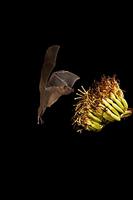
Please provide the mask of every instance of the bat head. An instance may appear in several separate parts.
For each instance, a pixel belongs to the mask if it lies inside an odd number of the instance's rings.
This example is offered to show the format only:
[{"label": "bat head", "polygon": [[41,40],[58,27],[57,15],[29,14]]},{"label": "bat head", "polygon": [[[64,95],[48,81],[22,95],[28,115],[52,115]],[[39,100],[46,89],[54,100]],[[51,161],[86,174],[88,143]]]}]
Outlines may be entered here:
[{"label": "bat head", "polygon": [[62,94],[64,95],[68,95],[72,93],[73,91],[74,93],[74,89],[66,85],[62,87]]}]

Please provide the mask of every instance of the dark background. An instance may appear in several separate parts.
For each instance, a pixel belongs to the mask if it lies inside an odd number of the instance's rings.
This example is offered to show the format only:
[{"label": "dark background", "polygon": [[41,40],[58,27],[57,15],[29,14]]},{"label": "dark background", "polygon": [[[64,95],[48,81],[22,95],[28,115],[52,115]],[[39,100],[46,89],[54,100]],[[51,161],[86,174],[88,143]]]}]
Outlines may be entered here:
[{"label": "dark background", "polygon": [[[63,96],[50,108],[44,113],[44,125],[37,126],[37,111],[39,104],[39,83],[41,68],[46,50],[50,45],[57,44],[61,46],[54,71],[62,69],[71,71],[80,76],[80,80],[74,85],[75,91],[82,85],[87,89],[92,84],[93,80],[99,79],[103,74],[108,75],[116,74],[121,82],[121,88],[125,90],[125,97],[130,107],[133,107],[133,99],[132,88],[133,82],[132,71],[133,61],[132,57],[133,53],[133,42],[132,19],[130,15],[133,11],[127,13],[118,6],[113,5],[114,9],[108,12],[110,6],[101,5],[102,9],[96,4],[93,8],[87,4],[86,9],[81,7],[81,1],[78,10],[77,7],[78,2],[73,6],[68,4],[68,9],[63,0],[63,6],[56,10],[51,1],[49,6],[45,5],[38,8],[35,1],[35,8],[32,7],[34,2],[30,3],[30,6],[26,5],[14,6],[16,13],[9,7],[14,17],[8,13],[2,16],[7,31],[4,27],[6,39],[2,38],[7,53],[4,62],[9,61],[9,71],[7,71],[7,66],[1,68],[6,70],[5,76],[1,72],[3,84],[7,83],[7,87],[5,90],[5,94],[0,96],[6,98],[6,106],[2,105],[5,116],[1,114],[2,119],[6,123],[0,122],[4,127],[1,132],[1,136],[5,138],[1,140],[2,154],[5,160],[1,162],[5,169],[1,172],[4,176],[4,182],[16,193],[16,185],[22,189],[22,195],[26,187],[27,192],[32,185],[36,188],[37,184],[43,190],[49,188],[48,195],[54,195],[53,188],[61,194],[62,188],[66,189],[64,195],[68,194],[68,189],[70,185],[75,194],[80,191],[81,186],[90,194],[90,184],[94,190],[93,195],[103,193],[106,191],[105,186],[109,189],[109,196],[112,192],[112,186],[116,185],[116,191],[120,182],[123,187],[132,181],[130,171],[132,174],[132,150],[133,116],[119,122],[115,122],[105,127],[101,132],[97,133],[84,131],[81,135],[77,134],[73,128],[71,122],[71,118],[73,115],[73,108],[75,93],[68,96]],[[74,179],[78,186],[78,190],[74,190]],[[6,17],[10,26],[7,28]],[[96,189],[101,187],[100,193]],[[111,182],[111,187],[106,183]],[[7,82],[8,77],[12,80]],[[33,194],[33,187],[30,195]],[[120,188],[120,194],[123,188]],[[14,69],[15,63],[17,67]],[[79,178],[83,178],[81,182]],[[13,180],[17,184],[13,184]]]},{"label": "dark background", "polygon": [[103,74],[108,75],[116,74],[120,80],[121,88],[126,91],[125,93],[125,97],[130,107],[133,107],[133,103],[132,86],[133,82],[132,75],[132,68],[133,64],[132,59],[132,48],[133,44],[132,35],[132,30],[130,24],[122,19],[118,19],[113,21],[110,19],[97,19],[91,23],[90,20],[83,25],[77,25],[73,24],[72,28],[67,26],[60,26],[57,28],[55,22],[55,27],[45,28],[45,25],[40,24],[33,28],[38,30],[38,32],[34,37],[32,45],[32,55],[31,59],[32,79],[31,126],[31,131],[29,134],[29,144],[31,151],[31,155],[34,152],[36,156],[42,155],[43,153],[49,157],[48,155],[60,155],[60,160],[64,158],[81,158],[85,156],[86,161],[88,157],[98,157],[102,155],[107,158],[113,157],[115,155],[117,157],[128,157],[132,151],[133,116],[119,122],[115,122],[106,126],[101,132],[97,133],[84,131],[80,134],[76,133],[72,126],[71,119],[73,115],[73,108],[75,93],[68,96],[63,96],[50,108],[48,108],[44,114],[44,124],[39,126],[36,124],[37,120],[37,111],[39,104],[39,92],[38,87],[41,68],[46,50],[50,45],[57,44],[61,47],[58,54],[57,60],[57,64],[54,70],[68,70],[80,76],[80,80],[74,85],[75,91],[82,85],[87,88],[92,84],[93,80],[99,79]]}]

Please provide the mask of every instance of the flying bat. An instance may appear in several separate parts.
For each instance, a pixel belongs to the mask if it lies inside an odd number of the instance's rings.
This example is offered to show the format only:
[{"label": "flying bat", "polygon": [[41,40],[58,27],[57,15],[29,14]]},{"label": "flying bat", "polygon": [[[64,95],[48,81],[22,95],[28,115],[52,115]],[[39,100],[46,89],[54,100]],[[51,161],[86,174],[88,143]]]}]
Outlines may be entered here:
[{"label": "flying bat", "polygon": [[73,86],[78,79],[80,79],[80,77],[75,74],[71,72],[62,70],[58,71],[52,73],[53,70],[56,65],[56,61],[58,52],[60,48],[60,46],[56,45],[52,45],[54,46],[50,46],[47,50],[44,58],[44,62],[42,67],[40,81],[39,85],[40,97],[40,104],[38,110],[38,124],[40,123],[42,124],[43,123],[42,116],[44,113],[47,107],[51,107],[62,95],[68,95],[74,91]]}]

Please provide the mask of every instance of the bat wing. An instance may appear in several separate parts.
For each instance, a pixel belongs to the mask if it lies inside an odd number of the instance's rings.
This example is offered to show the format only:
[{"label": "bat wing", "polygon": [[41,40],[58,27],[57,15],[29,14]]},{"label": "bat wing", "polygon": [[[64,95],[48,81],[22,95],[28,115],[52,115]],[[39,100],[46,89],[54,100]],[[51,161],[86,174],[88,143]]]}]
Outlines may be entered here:
[{"label": "bat wing", "polygon": [[47,105],[47,100],[45,92],[46,92],[46,87],[48,79],[50,75],[56,64],[56,60],[57,56],[60,46],[56,45],[52,45],[54,46],[49,47],[46,52],[44,59],[44,62],[42,67],[40,81],[39,85],[40,95],[40,104],[38,110],[38,124],[41,120],[42,123],[41,115],[42,116],[46,109]]},{"label": "bat wing", "polygon": [[57,56],[60,46],[56,45],[52,45],[54,46],[49,47],[46,52],[44,59],[44,61],[41,72],[41,76],[39,85],[40,93],[41,93],[44,88],[45,88],[49,77],[56,64],[56,60]]},{"label": "bat wing", "polygon": [[80,79],[80,77],[73,73],[68,71],[60,70],[61,71],[57,71],[53,73],[52,74],[49,80],[48,79],[47,87],[56,86],[67,86],[71,88],[72,88],[75,82],[79,79]]},{"label": "bat wing", "polygon": [[63,87],[64,86],[60,87],[53,86],[51,87],[46,88],[46,92],[45,90],[46,94],[47,107],[51,107],[63,94],[62,95],[63,91]]}]

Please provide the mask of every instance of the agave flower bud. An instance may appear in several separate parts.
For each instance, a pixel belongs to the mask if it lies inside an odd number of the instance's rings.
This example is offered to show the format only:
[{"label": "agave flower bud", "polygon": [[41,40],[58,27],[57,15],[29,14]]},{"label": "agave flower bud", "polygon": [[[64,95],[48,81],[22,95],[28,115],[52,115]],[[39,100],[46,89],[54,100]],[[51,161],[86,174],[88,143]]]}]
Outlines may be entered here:
[{"label": "agave flower bud", "polygon": [[87,90],[85,90],[83,86],[81,86],[82,90],[78,89],[79,93],[76,93],[78,97],[74,98],[79,100],[78,101],[75,106],[75,113],[73,117],[73,124],[77,127],[81,127],[81,129],[77,131],[82,131],[82,129],[85,129],[91,131],[101,131],[104,126],[110,122],[119,121],[123,118],[125,118],[129,116],[133,113],[133,109],[128,109],[128,105],[126,100],[125,100],[123,91],[121,90],[119,82],[116,78],[115,76],[111,77],[109,77],[103,76],[100,81],[101,82],[94,82],[93,86],[91,87]]}]

